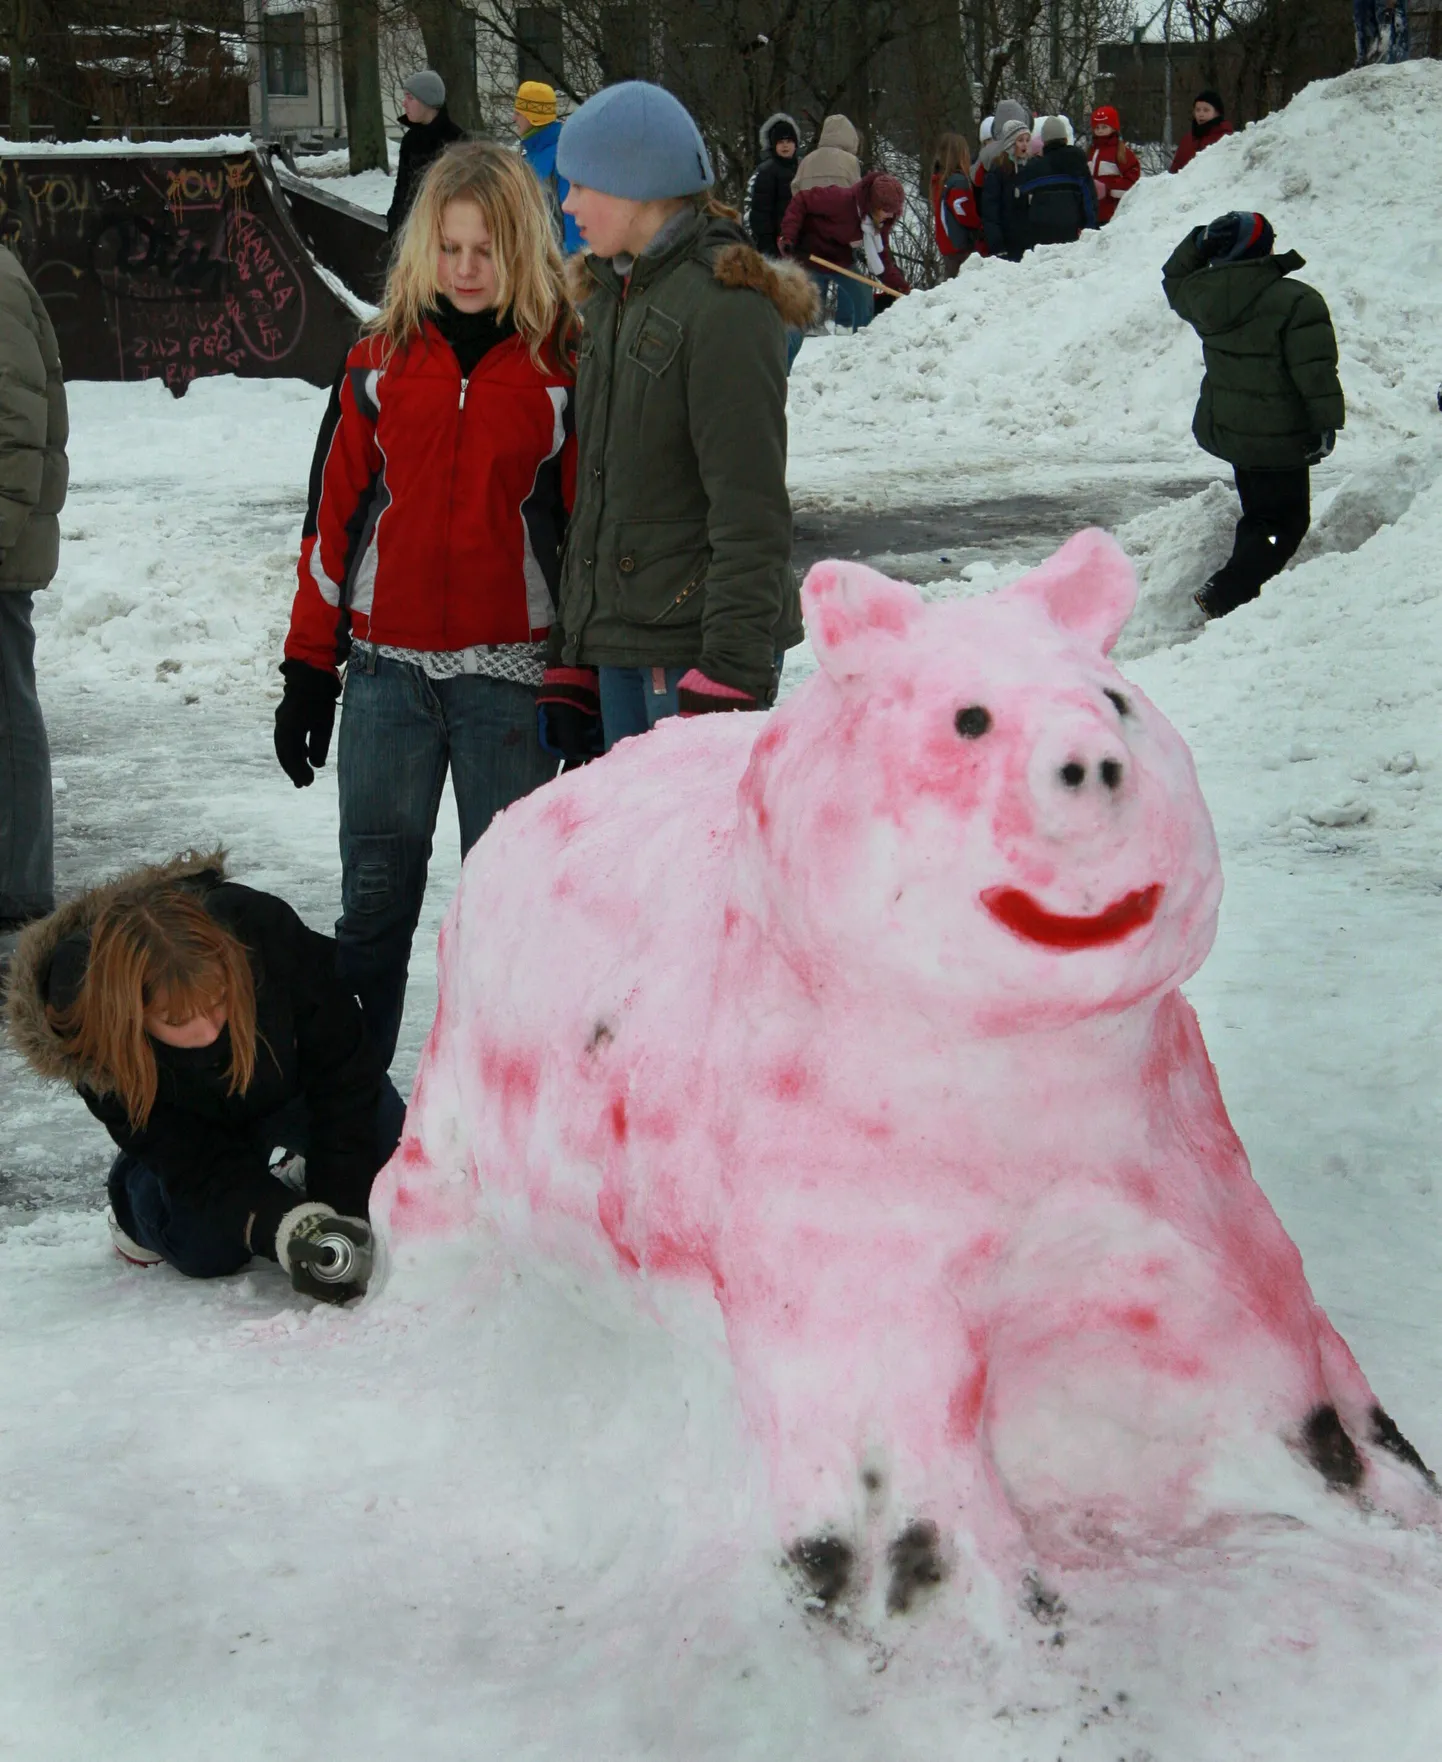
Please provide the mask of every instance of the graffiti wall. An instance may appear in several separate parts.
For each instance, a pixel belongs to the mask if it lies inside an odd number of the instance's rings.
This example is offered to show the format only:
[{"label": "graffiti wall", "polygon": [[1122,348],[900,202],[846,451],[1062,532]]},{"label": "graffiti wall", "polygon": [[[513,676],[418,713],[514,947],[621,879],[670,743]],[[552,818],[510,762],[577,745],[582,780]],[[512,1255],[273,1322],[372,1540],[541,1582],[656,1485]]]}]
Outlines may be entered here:
[{"label": "graffiti wall", "polygon": [[356,320],[348,307],[322,280],[254,153],[98,152],[79,144],[73,152],[0,155],[0,239],[18,255],[52,316],[67,377],[133,380],[159,378],[178,396],[197,377],[223,373],[251,376],[294,376],[328,386],[355,334]]}]

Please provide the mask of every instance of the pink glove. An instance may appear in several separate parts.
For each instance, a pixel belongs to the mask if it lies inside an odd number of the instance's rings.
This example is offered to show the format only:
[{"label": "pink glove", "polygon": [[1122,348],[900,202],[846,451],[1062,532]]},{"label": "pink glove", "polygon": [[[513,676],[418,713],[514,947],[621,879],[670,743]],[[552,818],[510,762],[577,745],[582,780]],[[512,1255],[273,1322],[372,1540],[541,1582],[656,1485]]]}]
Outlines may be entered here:
[{"label": "pink glove", "polygon": [[679,715],[689,716],[717,711],[742,710],[755,710],[760,707],[756,699],[748,693],[709,678],[697,668],[692,668],[680,679],[677,690]]}]

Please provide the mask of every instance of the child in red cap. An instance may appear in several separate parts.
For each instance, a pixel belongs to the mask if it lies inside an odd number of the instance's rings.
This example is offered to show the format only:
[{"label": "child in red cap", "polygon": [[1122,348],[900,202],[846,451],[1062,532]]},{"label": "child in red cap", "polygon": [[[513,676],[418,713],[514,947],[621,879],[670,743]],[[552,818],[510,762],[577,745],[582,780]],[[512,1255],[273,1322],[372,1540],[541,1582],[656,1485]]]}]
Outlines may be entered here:
[{"label": "child in red cap", "polygon": [[1123,194],[1137,183],[1141,175],[1141,166],[1136,154],[1121,137],[1119,114],[1114,107],[1107,105],[1094,110],[1091,120],[1092,148],[1089,163],[1096,190],[1099,225],[1106,225],[1115,213]]}]

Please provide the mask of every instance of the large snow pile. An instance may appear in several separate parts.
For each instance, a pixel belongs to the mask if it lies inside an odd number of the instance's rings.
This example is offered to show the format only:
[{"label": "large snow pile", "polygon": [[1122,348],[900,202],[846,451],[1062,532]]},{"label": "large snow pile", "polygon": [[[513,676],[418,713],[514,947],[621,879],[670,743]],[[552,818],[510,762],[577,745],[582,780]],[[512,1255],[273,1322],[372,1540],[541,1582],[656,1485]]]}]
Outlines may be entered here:
[{"label": "large snow pile", "polygon": [[[1144,179],[1125,199],[1110,226],[1071,245],[1042,248],[1017,265],[973,258],[951,284],[902,300],[862,337],[806,342],[791,378],[793,480],[804,497],[847,491],[874,500],[967,493],[987,470],[1065,462],[1100,475],[1123,463],[1197,465],[1189,418],[1201,372],[1197,337],[1165,304],[1160,268],[1189,229],[1229,209],[1261,210],[1273,221],[1280,249],[1297,249],[1308,262],[1300,274],[1327,297],[1338,334],[1349,420],[1336,459],[1341,467],[1410,441],[1436,421],[1435,390],[1442,368],[1442,209],[1424,186],[1442,106],[1442,63],[1416,61],[1313,84],[1283,110],[1204,151],[1183,174]],[[1386,171],[1359,171],[1357,147],[1385,141]]]}]

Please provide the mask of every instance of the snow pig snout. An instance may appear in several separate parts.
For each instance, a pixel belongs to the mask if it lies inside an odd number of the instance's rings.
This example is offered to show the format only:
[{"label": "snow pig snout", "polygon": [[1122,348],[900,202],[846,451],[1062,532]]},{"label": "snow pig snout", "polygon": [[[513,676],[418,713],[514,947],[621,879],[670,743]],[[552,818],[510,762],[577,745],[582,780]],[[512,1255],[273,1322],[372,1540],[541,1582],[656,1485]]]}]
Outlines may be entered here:
[{"label": "snow pig snout", "polygon": [[1027,770],[1027,784],[1034,803],[1038,831],[1043,837],[1072,841],[1094,837],[1114,840],[1124,835],[1136,795],[1134,758],[1122,733],[1118,712],[1104,699],[1097,705],[1050,712],[1036,736]]}]

